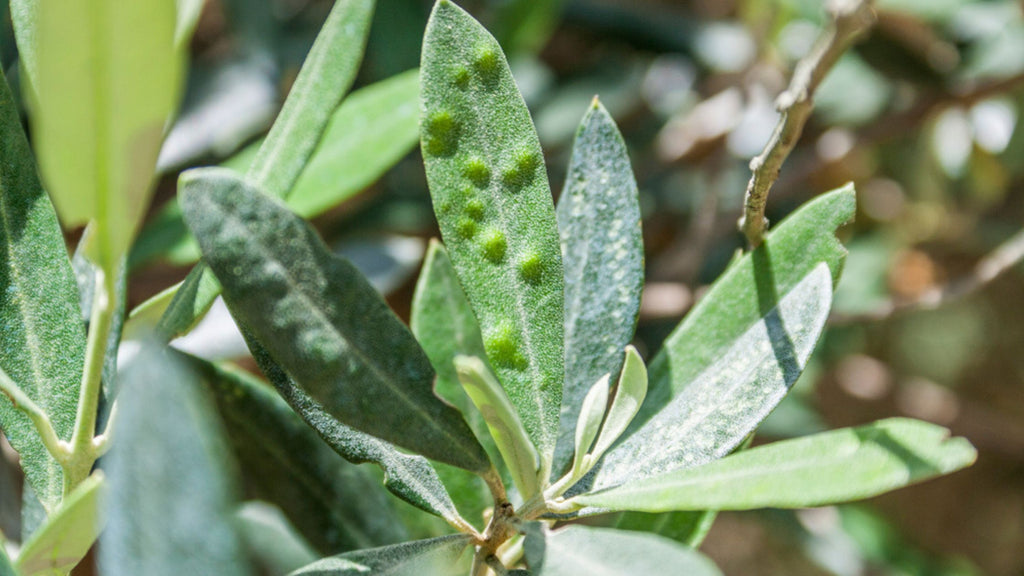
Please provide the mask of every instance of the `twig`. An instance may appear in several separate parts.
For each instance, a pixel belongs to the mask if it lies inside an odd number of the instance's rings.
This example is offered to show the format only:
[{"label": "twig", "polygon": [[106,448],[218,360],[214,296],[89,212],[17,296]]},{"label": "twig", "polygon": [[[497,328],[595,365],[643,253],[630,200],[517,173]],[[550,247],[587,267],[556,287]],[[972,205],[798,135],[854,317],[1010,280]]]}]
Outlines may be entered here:
[{"label": "twig", "polygon": [[833,313],[828,321],[834,325],[850,324],[859,322],[883,320],[897,313],[913,309],[934,309],[969,295],[981,289],[1024,259],[1024,230],[1021,230],[1004,242],[978,262],[970,273],[946,284],[927,291],[916,298],[899,301],[891,300],[873,310],[864,313],[850,314]]},{"label": "twig", "polygon": [[44,445],[48,451],[61,466],[66,466],[69,456],[68,445],[59,438],[47,414],[0,368],[0,392],[7,396],[15,407],[23,412],[34,425]]},{"label": "twig", "polygon": [[796,144],[813,109],[813,96],[818,86],[845,50],[874,23],[875,18],[869,0],[831,0],[829,10],[832,20],[830,25],[817,39],[809,54],[798,62],[789,86],[777,99],[776,107],[782,116],[763,152],[749,162],[752,175],[745,193],[744,214],[739,223],[740,230],[744,233],[752,249],[761,243],[768,222],[764,215],[769,191],[778,177],[782,165]]}]

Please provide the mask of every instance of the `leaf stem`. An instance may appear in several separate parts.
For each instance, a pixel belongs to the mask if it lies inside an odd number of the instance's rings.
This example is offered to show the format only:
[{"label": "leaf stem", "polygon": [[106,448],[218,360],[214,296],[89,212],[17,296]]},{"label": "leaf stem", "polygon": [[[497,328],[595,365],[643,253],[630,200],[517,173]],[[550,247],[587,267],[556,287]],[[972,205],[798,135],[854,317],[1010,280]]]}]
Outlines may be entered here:
[{"label": "leaf stem", "polygon": [[751,249],[760,245],[768,225],[765,212],[769,191],[778,178],[781,167],[796,144],[813,109],[813,96],[821,82],[847,48],[874,24],[875,19],[870,0],[832,0],[829,4],[831,23],[815,42],[810,52],[798,62],[789,86],[776,100],[776,107],[780,113],[780,118],[770,139],[762,153],[751,160],[750,167],[752,174],[745,193],[744,214],[739,223],[739,227],[746,237]]},{"label": "leaf stem", "polygon": [[99,267],[96,272],[96,290],[93,303],[87,344],[85,365],[80,391],[75,426],[70,445],[71,449],[70,460],[65,468],[64,491],[65,497],[82,481],[88,476],[98,456],[94,442],[104,359],[116,301],[114,275]]},{"label": "leaf stem", "polygon": [[115,398],[111,406],[106,425],[102,434],[94,437],[92,442],[93,450],[96,458],[102,457],[109,449],[113,439],[113,435],[116,429],[115,427],[119,404]]},{"label": "leaf stem", "polygon": [[65,466],[70,455],[69,445],[59,438],[47,414],[11,379],[7,373],[0,367],[0,391],[10,399],[14,407],[22,411],[33,423],[44,445],[57,462]]}]

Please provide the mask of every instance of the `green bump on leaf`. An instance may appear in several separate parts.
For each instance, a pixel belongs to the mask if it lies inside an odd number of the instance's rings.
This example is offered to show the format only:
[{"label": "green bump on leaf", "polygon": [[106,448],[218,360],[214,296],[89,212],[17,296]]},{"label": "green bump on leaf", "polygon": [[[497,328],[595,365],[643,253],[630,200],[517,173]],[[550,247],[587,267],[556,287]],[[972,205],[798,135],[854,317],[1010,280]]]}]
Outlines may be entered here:
[{"label": "green bump on leaf", "polygon": [[489,184],[490,178],[490,170],[482,158],[474,157],[467,160],[463,167],[463,175],[467,178],[475,185],[481,188],[485,187]]},{"label": "green bump on leaf", "polygon": [[543,263],[540,255],[535,252],[529,252],[521,257],[518,264],[520,273],[524,280],[532,284],[537,282],[541,279],[543,272]]},{"label": "green bump on leaf", "polygon": [[449,156],[455,153],[458,147],[459,126],[449,111],[439,111],[432,114],[427,121],[425,128],[427,136],[426,151],[430,154],[441,156]]},{"label": "green bump on leaf", "polygon": [[479,221],[483,219],[485,214],[485,204],[479,199],[475,198],[467,202],[465,210],[466,215],[475,220]]},{"label": "green bump on leaf", "polygon": [[507,242],[504,235],[500,230],[492,229],[487,234],[483,241],[482,248],[484,256],[490,261],[495,264],[499,263],[504,259],[507,249]]},{"label": "green bump on leaf", "polygon": [[453,79],[456,86],[463,89],[467,88],[471,79],[471,72],[464,66],[460,65],[455,68],[453,75]]},{"label": "green bump on leaf", "polygon": [[486,80],[493,78],[499,70],[499,67],[501,63],[500,58],[496,50],[491,45],[482,45],[477,48],[473,63],[474,67],[480,76]]},{"label": "green bump on leaf", "polygon": [[488,351],[488,356],[496,365],[520,370],[525,367],[526,362],[522,354],[516,333],[511,323],[502,323],[490,334],[485,338],[485,347]]},{"label": "green bump on leaf", "polygon": [[477,223],[471,218],[461,218],[457,225],[457,232],[460,237],[465,239],[469,239],[473,238],[477,230]]}]

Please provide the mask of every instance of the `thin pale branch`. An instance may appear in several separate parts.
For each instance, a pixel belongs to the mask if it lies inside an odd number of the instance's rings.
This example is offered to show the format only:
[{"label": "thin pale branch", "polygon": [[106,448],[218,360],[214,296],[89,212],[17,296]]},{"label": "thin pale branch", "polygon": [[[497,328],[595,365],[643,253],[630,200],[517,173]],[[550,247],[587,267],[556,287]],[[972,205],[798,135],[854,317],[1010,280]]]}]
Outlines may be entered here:
[{"label": "thin pale branch", "polygon": [[69,451],[66,443],[59,438],[47,414],[0,368],[0,392],[7,396],[15,407],[20,410],[28,417],[35,427],[44,445],[57,462],[65,466],[69,457]]},{"label": "thin pale branch", "polygon": [[874,24],[875,19],[870,0],[833,0],[828,7],[832,22],[817,39],[809,54],[798,62],[789,86],[777,99],[776,105],[781,117],[765,149],[749,163],[752,174],[745,193],[744,214],[738,225],[753,249],[760,244],[768,224],[764,214],[769,192],[777,179],[782,165],[796,144],[813,109],[813,95],[821,82],[847,48]]},{"label": "thin pale branch", "polygon": [[934,309],[972,294],[983,288],[1008,270],[1024,260],[1024,230],[1021,230],[1001,244],[987,255],[978,261],[970,273],[948,283],[930,290],[913,299],[897,301],[891,300],[869,312],[856,314],[833,313],[828,321],[832,324],[837,325],[882,320],[890,317],[897,313],[915,309]]}]

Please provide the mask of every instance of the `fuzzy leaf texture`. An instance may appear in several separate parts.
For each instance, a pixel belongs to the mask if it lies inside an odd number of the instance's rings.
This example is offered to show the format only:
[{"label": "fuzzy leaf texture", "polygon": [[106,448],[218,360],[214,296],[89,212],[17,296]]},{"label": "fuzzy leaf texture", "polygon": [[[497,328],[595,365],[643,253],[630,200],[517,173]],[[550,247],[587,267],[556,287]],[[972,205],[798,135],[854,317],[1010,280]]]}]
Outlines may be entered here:
[{"label": "fuzzy leaf texture", "polygon": [[471,538],[466,535],[460,534],[424,540],[414,541],[387,547],[358,551],[320,560],[294,572],[289,576],[354,576],[368,574],[375,576],[452,576],[453,566],[458,559],[471,544]]},{"label": "fuzzy leaf texture", "polygon": [[218,366],[196,358],[186,356],[188,364],[200,377],[213,396],[226,429],[243,477],[249,479],[250,496],[277,505],[305,539],[324,555],[400,542],[408,537],[392,507],[388,495],[369,471],[346,461],[329,447],[272,389],[240,369],[227,366]]},{"label": "fuzzy leaf texture", "polygon": [[[37,178],[35,165],[6,79],[0,79],[0,351],[0,366],[22,390],[47,413],[58,436],[64,440],[70,440],[76,413],[85,352],[85,335],[79,310],[79,299],[72,269],[56,214]],[[0,393],[0,428],[18,453],[28,483],[45,508],[52,512],[60,502],[63,488],[62,470],[43,445],[32,422]]]},{"label": "fuzzy leaf texture", "polygon": [[258,365],[274,387],[297,414],[335,451],[348,461],[356,464],[371,462],[380,466],[385,473],[384,485],[389,491],[410,504],[453,523],[458,520],[458,513],[433,467],[424,457],[401,452],[395,446],[377,438],[344,425],[328,413],[297,385],[250,334],[246,334],[246,341]]},{"label": "fuzzy leaf texture", "polygon": [[555,470],[560,470],[572,453],[574,429],[584,397],[595,381],[606,373],[616,380],[623,363],[623,350],[632,340],[637,322],[644,274],[644,259],[638,191],[625,144],[611,116],[595,97],[577,129],[565,186],[558,202],[557,213],[565,273],[565,374]]},{"label": "fuzzy leaf texture", "polygon": [[364,277],[350,262],[332,254],[306,222],[226,169],[208,169],[190,171],[180,196],[186,221],[200,243],[205,258],[225,289],[225,300],[234,315],[313,399],[345,424],[418,453],[470,471],[484,473],[491,467],[487,456],[459,412],[433,394],[434,373],[428,359],[411,334]]},{"label": "fuzzy leaf texture", "polygon": [[616,530],[573,525],[554,531],[537,529],[527,532],[526,557],[532,576],[621,576],[629,574],[684,574],[688,576],[722,576],[712,561],[693,549],[659,536]]},{"label": "fuzzy leaf texture", "polygon": [[105,462],[110,486],[105,508],[109,520],[98,550],[101,574],[112,576],[168,576],[184,574],[216,574],[220,576],[249,575],[233,519],[237,490],[230,454],[211,404],[201,391],[195,377],[156,344],[146,344],[125,370],[119,400],[118,438]]},{"label": "fuzzy leaf texture", "polygon": [[490,362],[542,458],[542,468],[549,469],[557,435],[563,376],[563,276],[554,210],[542,153],[534,126],[498,43],[476,20],[448,0],[436,2],[424,39],[421,69],[421,146],[434,208],[446,246],[467,297],[479,321],[485,348]]},{"label": "fuzzy leaf texture", "polygon": [[[274,124],[245,176],[262,191],[277,198],[286,198],[295,184],[327,127],[330,117],[351,86],[363,56],[375,2],[371,0],[337,0],[308,55]],[[204,316],[222,289],[205,264],[200,262],[179,286],[174,298],[160,320],[157,332],[168,339],[185,334]]]},{"label": "fuzzy leaf texture", "polygon": [[832,290],[831,277],[825,264],[821,264],[763,315],[762,320],[740,336],[728,350],[665,408],[635,433],[609,452],[602,461],[593,483],[594,491],[684,468],[691,468],[722,457],[734,448],[725,439],[744,436],[759,423],[787,392],[804,368],[823,328],[830,309]]},{"label": "fuzzy leaf texture", "polygon": [[762,508],[806,508],[872,497],[888,491],[961,469],[973,463],[978,453],[965,438],[949,438],[949,430],[924,422],[907,419],[887,419],[865,426],[832,431],[746,450],[700,467],[686,469],[633,482],[605,491],[582,495],[577,499],[582,503],[599,507],[657,512],[673,510],[740,510]]},{"label": "fuzzy leaf texture", "polygon": [[63,501],[59,507],[23,546],[16,560],[16,566],[21,576],[66,576],[83,559],[98,537],[103,525],[101,505],[106,487],[102,472],[97,471],[83,482]]},{"label": "fuzzy leaf texture", "polygon": [[33,106],[34,142],[42,174],[63,223],[70,227],[96,220],[92,259],[106,270],[113,270],[121,256],[125,254],[148,204],[157,158],[168,119],[177,108],[184,71],[182,54],[174,48],[177,11],[175,0],[137,0],[126,3],[113,0],[92,0],[67,3],[40,2],[37,9],[36,33],[36,101]]}]

